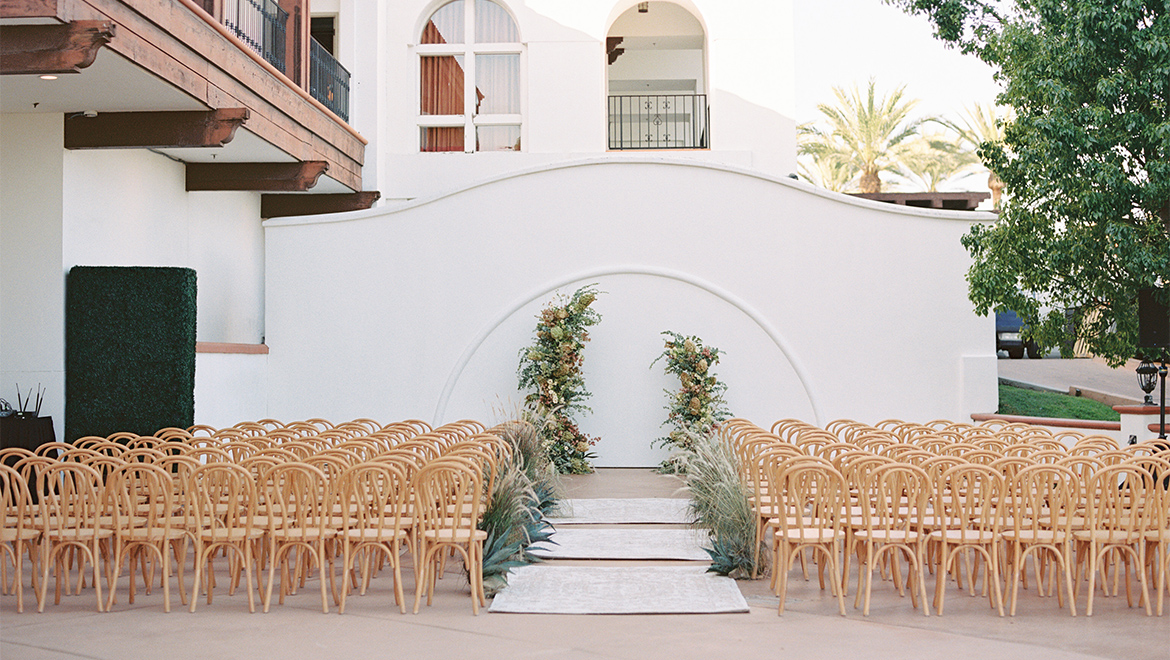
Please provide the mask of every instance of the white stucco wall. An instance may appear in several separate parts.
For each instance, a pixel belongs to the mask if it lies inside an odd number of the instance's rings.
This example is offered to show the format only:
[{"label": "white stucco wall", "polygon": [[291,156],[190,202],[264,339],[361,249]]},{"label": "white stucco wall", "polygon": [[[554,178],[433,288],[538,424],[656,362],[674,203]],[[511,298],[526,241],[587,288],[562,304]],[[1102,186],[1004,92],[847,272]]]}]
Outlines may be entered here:
[{"label": "white stucco wall", "polygon": [[22,396],[39,383],[46,388],[41,414],[53,417],[57,436],[63,433],[64,389],[64,278],[62,272],[62,158],[63,122],[61,114],[0,114],[0,396],[17,408],[16,384],[23,389]]},{"label": "white stucco wall", "polygon": [[602,158],[530,171],[409,204],[334,217],[285,219],[266,222],[270,415],[279,418],[421,417],[436,422],[468,416],[492,422],[523,397],[516,389],[517,352],[530,342],[536,314],[554,295],[595,281],[605,293],[594,305],[603,317],[585,353],[585,374],[594,413],[581,420],[584,432],[600,436],[598,466],[654,465],[665,453],[649,448],[665,418],[663,389],[677,386],[651,363],[662,350],[661,330],[697,335],[727,353],[715,372],[728,384],[732,413],[766,423],[785,416],[823,423],[842,416],[872,422],[885,418],[961,420],[996,407],[996,372],[992,320],[974,316],[963,276],[970,262],[958,239],[972,223],[990,216],[895,207],[819,192],[806,185],[734,168],[659,158],[615,162]]},{"label": "white stucco wall", "polygon": [[[48,388],[41,414],[53,416],[59,438],[63,435],[65,328],[64,308],[66,272],[75,265],[174,266],[195,268],[198,278],[197,340],[204,342],[260,343],[263,337],[264,247],[258,193],[187,193],[185,188],[183,164],[145,150],[98,150],[70,151],[63,148],[63,117],[59,113],[0,114],[0,396],[15,404],[15,383],[26,391],[39,382]],[[226,377],[224,367],[201,369],[197,363],[197,389],[206,389],[205,375],[221,385],[218,398],[205,394],[197,404],[197,416],[223,417],[254,398],[263,373],[253,365],[241,363],[236,377]]]},{"label": "white stucco wall", "polygon": [[[521,93],[523,116],[521,153],[419,153],[419,60],[414,48],[430,14],[445,3],[441,0],[384,0],[373,7],[361,6],[361,20],[345,20],[349,2],[321,3],[322,12],[336,7],[341,13],[341,61],[354,73],[353,124],[370,141],[364,175],[367,188],[378,189],[386,201],[418,198],[464,187],[485,177],[589,157],[623,158],[624,152],[607,152],[606,79],[605,41],[615,20],[638,3],[634,0],[498,0],[515,18],[523,45]],[[709,98],[711,149],[678,152],[677,157],[750,168],[778,177],[796,170],[795,147],[792,0],[679,0],[671,4],[689,12],[705,31],[705,59],[699,76]],[[668,79],[680,74],[668,60],[656,74]],[[678,27],[668,20],[660,28],[668,33]],[[650,16],[655,16],[657,2],[652,2]]]},{"label": "white stucco wall", "polygon": [[64,152],[65,199],[64,203],[63,258],[66,271],[74,265],[131,266],[176,266],[196,269],[198,281],[197,340],[207,342],[260,343],[263,335],[263,229],[259,219],[259,194],[243,192],[185,192],[185,165],[145,150],[81,150]]},{"label": "white stucco wall", "polygon": [[208,425],[218,428],[231,426],[241,421],[256,420],[266,418],[268,406],[267,355],[228,353],[196,353],[195,423]]}]

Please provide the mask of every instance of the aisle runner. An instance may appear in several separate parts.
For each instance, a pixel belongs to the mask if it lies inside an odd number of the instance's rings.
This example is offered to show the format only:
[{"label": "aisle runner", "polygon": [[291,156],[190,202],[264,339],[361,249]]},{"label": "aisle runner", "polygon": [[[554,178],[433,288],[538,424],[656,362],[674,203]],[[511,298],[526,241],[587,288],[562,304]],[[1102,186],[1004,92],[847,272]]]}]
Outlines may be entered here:
[{"label": "aisle runner", "polygon": [[706,573],[706,566],[667,567],[566,567],[535,565],[513,569],[508,578],[508,586],[494,598],[489,611],[499,613],[599,614],[712,613],[748,612],[749,608],[733,579]]},{"label": "aisle runner", "polygon": [[687,524],[691,522],[688,499],[667,498],[615,499],[574,499],[564,500],[557,512],[560,517],[549,518],[554,526],[584,524],[661,523],[678,523]]},{"label": "aisle runner", "polygon": [[710,556],[699,545],[702,536],[693,530],[685,529],[569,529],[556,530],[551,539],[557,545],[530,549],[530,554],[547,559],[617,559],[710,561]]}]

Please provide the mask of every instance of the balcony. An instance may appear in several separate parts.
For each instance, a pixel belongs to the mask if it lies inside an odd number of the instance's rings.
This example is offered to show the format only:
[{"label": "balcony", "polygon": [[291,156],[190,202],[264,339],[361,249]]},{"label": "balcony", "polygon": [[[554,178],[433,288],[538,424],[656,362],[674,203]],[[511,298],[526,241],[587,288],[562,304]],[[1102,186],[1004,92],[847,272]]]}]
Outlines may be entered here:
[{"label": "balcony", "polygon": [[665,95],[612,95],[608,97],[608,115],[609,119],[608,150],[667,149],[708,149],[708,108],[705,94],[669,94]]},{"label": "balcony", "polygon": [[[304,86],[301,73],[302,65],[300,44],[306,41],[302,28],[305,19],[300,5],[295,5],[291,13],[282,8],[276,0],[221,0],[218,10],[221,23],[238,38],[285,75]],[[344,121],[349,122],[349,104],[350,74],[324,47],[311,37],[307,37],[308,71],[308,90],[313,97]],[[214,16],[217,9],[215,0],[208,0],[203,4]],[[289,40],[290,32],[295,36]]]},{"label": "balcony", "polygon": [[[307,197],[324,213],[343,204],[372,203],[361,183],[366,140],[348,124],[348,74],[332,57],[313,48],[309,27],[309,0],[21,0],[0,2],[0,113],[32,112],[62,114],[65,124],[62,146],[67,149],[149,149],[186,164],[186,190],[248,190],[263,193],[262,205],[288,197],[298,198],[297,209],[303,215]],[[281,214],[279,208],[264,217]]]},{"label": "balcony", "polygon": [[310,38],[310,65],[309,88],[310,94],[346,122],[349,122],[349,113],[350,73],[320,44],[314,39]]},{"label": "balcony", "polygon": [[287,29],[289,13],[281,8],[274,0],[223,0],[222,11],[222,23],[237,37],[284,74],[288,75],[286,56]]}]

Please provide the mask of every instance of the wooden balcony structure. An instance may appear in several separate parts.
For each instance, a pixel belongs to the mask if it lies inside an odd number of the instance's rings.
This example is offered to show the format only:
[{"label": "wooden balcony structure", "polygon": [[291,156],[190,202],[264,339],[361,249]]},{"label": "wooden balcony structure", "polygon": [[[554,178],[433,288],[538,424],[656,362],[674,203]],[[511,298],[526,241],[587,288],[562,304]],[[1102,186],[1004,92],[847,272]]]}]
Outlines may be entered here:
[{"label": "wooden balcony structure", "polygon": [[266,193],[310,192],[329,197],[313,207],[319,212],[352,209],[355,204],[372,204],[378,193],[362,190],[362,168],[366,141],[353,127],[310,94],[309,0],[267,0],[285,20],[281,59],[273,63],[272,52],[261,53],[241,31],[224,25],[224,11],[245,3],[257,8],[259,0],[0,0],[0,112],[57,112],[65,114],[65,149],[148,148],[188,164],[188,190],[246,189]]}]

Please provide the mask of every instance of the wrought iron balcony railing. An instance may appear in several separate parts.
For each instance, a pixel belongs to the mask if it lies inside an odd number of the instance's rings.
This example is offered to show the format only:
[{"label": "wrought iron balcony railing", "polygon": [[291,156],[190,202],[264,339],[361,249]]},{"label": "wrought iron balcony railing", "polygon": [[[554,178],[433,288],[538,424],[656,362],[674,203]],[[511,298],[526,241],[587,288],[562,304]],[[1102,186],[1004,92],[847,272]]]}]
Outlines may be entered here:
[{"label": "wrought iron balcony railing", "polygon": [[310,38],[310,70],[309,93],[347,123],[349,119],[350,73],[322,46],[315,39]]},{"label": "wrought iron balcony railing", "polygon": [[286,29],[289,14],[279,6],[275,0],[223,0],[222,9],[222,22],[226,27],[267,61],[283,73],[288,73],[286,65]]},{"label": "wrought iron balcony railing", "polygon": [[608,97],[609,132],[608,145],[609,150],[656,149],[708,149],[708,108],[705,94],[690,95],[676,94],[672,95],[620,95]]}]

